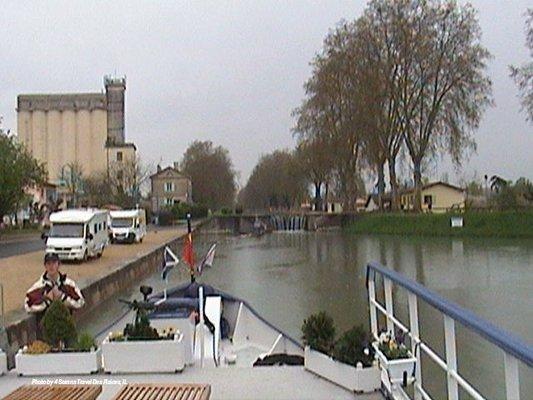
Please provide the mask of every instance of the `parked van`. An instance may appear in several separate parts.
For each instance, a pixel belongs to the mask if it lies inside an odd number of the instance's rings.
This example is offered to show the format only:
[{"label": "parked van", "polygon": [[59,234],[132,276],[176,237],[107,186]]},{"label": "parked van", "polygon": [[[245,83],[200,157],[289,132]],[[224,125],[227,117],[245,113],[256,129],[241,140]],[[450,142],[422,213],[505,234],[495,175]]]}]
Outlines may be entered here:
[{"label": "parked van", "polygon": [[144,209],[134,209],[128,210],[110,211],[110,239],[112,243],[118,242],[127,243],[141,242],[146,234],[146,214]]},{"label": "parked van", "polygon": [[108,211],[95,209],[71,209],[50,214],[50,229],[46,237],[46,253],[55,253],[63,260],[86,260],[90,257],[100,257],[108,243]]}]

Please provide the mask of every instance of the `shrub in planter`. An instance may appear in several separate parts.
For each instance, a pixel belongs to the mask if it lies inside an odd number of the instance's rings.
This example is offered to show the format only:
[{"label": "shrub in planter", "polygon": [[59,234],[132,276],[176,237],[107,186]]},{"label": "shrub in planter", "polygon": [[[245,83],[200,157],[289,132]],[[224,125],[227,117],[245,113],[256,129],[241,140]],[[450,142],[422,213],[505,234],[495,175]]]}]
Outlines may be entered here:
[{"label": "shrub in planter", "polygon": [[333,358],[343,363],[355,366],[360,362],[362,363],[364,367],[368,367],[372,365],[374,358],[374,350],[369,345],[369,337],[368,335],[362,326],[355,326],[344,333],[335,344],[332,354]]},{"label": "shrub in planter", "polygon": [[[183,342],[183,335],[173,329],[165,329],[161,334],[150,325],[146,310],[141,303],[134,301],[128,304],[136,313],[135,322],[126,326],[122,333],[110,333],[102,343],[102,349],[104,364],[104,371],[111,373],[171,372],[181,371],[185,366],[185,348]],[[142,363],[131,362],[137,359],[142,359]]]},{"label": "shrub in planter", "polygon": [[26,376],[43,375],[86,374],[97,372],[101,366],[101,351],[96,348],[93,338],[85,333],[78,338],[74,321],[69,311],[61,301],[54,301],[47,310],[42,320],[43,334],[47,343],[40,341],[35,341],[28,346],[20,350],[15,356],[17,374]]},{"label": "shrub in planter", "polygon": [[324,353],[329,354],[333,346],[335,338],[335,329],[333,320],[326,312],[322,311],[312,315],[305,319],[302,326],[303,340],[305,345],[309,346],[314,349]]},{"label": "shrub in planter", "polygon": [[55,300],[48,308],[42,320],[43,330],[44,337],[47,343],[58,349],[62,349],[75,343],[77,336],[74,320],[68,308],[60,300]]},{"label": "shrub in planter", "polygon": [[75,346],[74,345],[75,350],[82,352],[88,352],[97,347],[94,339],[90,334],[86,333],[81,333],[83,334],[79,335],[78,339]]}]

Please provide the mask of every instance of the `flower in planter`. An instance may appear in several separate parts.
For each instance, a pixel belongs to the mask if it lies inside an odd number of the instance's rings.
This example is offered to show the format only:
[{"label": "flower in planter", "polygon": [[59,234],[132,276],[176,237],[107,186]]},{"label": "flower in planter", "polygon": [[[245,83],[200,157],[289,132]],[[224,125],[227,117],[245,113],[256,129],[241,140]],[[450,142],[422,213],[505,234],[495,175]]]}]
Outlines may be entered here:
[{"label": "flower in planter", "polygon": [[333,320],[326,312],[322,311],[312,315],[305,319],[301,328],[303,335],[302,337],[304,344],[309,346],[313,349],[328,354],[333,347],[335,336],[335,328]]},{"label": "flower in planter", "polygon": [[411,353],[405,344],[405,336],[403,332],[399,333],[394,338],[391,333],[382,332],[379,337],[379,341],[378,346],[379,350],[384,354],[386,358],[390,360],[407,358],[411,357]]},{"label": "flower in planter", "polygon": [[124,337],[123,332],[110,332],[109,335],[109,340],[112,341],[124,341]]},{"label": "flower in planter", "polygon": [[24,353],[29,354],[45,354],[50,352],[51,350],[51,346],[43,341],[37,340],[24,348]]}]

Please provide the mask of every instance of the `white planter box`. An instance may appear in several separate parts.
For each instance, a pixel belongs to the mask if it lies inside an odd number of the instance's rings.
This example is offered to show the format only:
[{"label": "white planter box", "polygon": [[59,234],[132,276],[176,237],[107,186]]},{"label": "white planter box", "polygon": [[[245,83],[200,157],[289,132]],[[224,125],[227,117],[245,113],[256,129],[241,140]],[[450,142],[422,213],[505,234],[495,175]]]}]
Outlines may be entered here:
[{"label": "white planter box", "polygon": [[7,358],[6,353],[2,350],[0,348],[0,375],[2,375],[6,373],[7,371]]},{"label": "white planter box", "polygon": [[109,341],[109,335],[102,344],[103,366],[105,372],[114,373],[132,373],[155,372],[174,372],[183,371],[185,364],[185,354],[182,334],[178,334],[171,340],[128,341]]},{"label": "white planter box", "polygon": [[355,392],[372,392],[379,389],[381,385],[380,372],[379,368],[375,366],[365,368],[361,367],[356,367],[342,363],[318,351],[310,349],[307,345],[304,352],[304,365],[306,369],[345,388]]},{"label": "white planter box", "polygon": [[407,383],[412,382],[412,375],[413,371],[416,361],[416,357],[405,358],[392,360],[388,360],[384,354],[379,350],[378,345],[374,345],[377,357],[379,361],[381,366],[386,372],[388,376],[388,380],[392,383],[401,384],[403,381],[404,371],[407,375]]},{"label": "white planter box", "polygon": [[42,375],[89,374],[98,372],[101,367],[101,350],[99,349],[89,352],[70,352],[58,353],[36,354],[26,354],[20,349],[15,356],[15,361],[17,374],[29,376],[36,375]]}]

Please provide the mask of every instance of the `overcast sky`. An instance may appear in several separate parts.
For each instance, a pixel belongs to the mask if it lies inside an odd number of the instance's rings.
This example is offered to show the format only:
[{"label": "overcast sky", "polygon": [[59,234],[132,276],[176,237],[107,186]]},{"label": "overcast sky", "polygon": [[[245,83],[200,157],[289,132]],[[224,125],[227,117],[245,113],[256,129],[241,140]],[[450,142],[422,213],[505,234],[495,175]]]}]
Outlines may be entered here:
[{"label": "overcast sky", "polygon": [[[4,127],[16,131],[16,95],[22,93],[43,93],[100,91],[103,87],[103,75],[116,73],[127,76],[126,107],[126,137],[137,145],[142,158],[147,162],[168,164],[180,158],[188,145],[195,139],[209,140],[228,148],[243,185],[259,156],[275,149],[292,147],[294,143],[290,130],[294,123],[290,111],[298,106],[303,96],[302,84],[310,75],[309,62],[320,48],[325,34],[341,19],[352,19],[360,15],[366,2],[362,1],[199,1],[111,1],[33,1],[2,1],[0,32],[0,116],[4,116]],[[472,3],[478,8],[484,43],[494,56],[488,71],[494,83],[495,107],[488,110],[476,135],[478,150],[457,175],[446,160],[427,172],[437,178],[449,170],[451,182],[465,177],[499,174],[510,180],[523,175],[533,179],[533,125],[525,123],[525,114],[521,113],[515,85],[509,77],[508,65],[527,61],[524,28],[526,7],[533,5],[527,0],[477,0]]]}]

